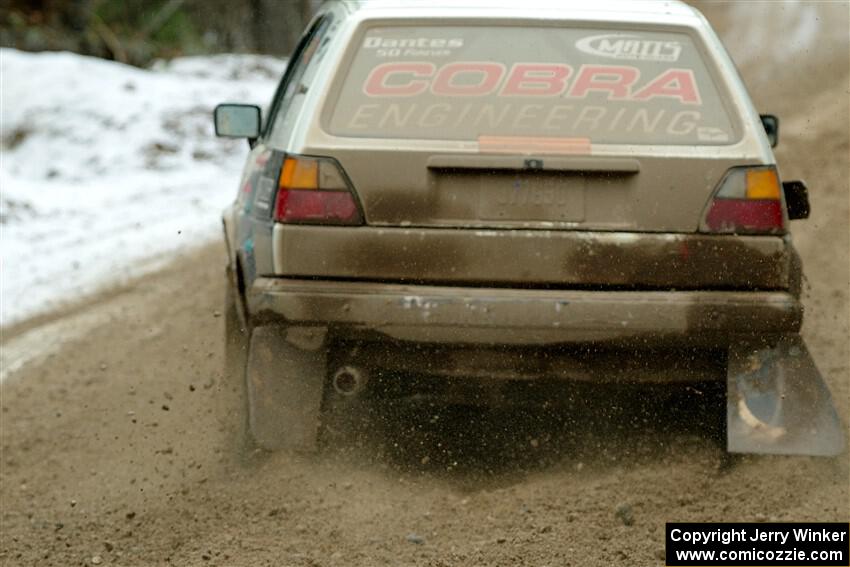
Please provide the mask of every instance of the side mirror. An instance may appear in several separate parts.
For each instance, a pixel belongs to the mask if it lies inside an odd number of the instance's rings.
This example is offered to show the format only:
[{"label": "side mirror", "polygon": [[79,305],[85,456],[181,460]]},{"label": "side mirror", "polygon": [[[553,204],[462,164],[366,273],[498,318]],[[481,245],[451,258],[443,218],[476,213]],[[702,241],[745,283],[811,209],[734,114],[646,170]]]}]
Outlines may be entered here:
[{"label": "side mirror", "polygon": [[807,186],[803,181],[798,180],[782,182],[783,188],[789,220],[809,218],[810,213],[810,207]]},{"label": "side mirror", "polygon": [[220,104],[214,110],[214,123],[216,136],[232,138],[247,138],[251,140],[255,139],[260,135],[261,111],[258,106],[245,104]]},{"label": "side mirror", "polygon": [[762,114],[760,117],[761,121],[767,135],[771,147],[777,147],[779,136],[779,120],[777,116],[769,114]]}]

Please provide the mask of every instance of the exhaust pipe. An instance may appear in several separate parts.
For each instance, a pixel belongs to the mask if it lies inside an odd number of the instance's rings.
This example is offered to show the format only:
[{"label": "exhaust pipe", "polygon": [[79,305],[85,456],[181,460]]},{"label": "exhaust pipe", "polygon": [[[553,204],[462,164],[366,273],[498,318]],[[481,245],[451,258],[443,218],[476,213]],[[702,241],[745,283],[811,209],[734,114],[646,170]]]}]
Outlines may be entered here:
[{"label": "exhaust pipe", "polygon": [[354,396],[362,392],[368,381],[368,376],[365,372],[354,366],[346,365],[340,367],[334,374],[332,378],[333,389],[339,394],[343,396]]}]

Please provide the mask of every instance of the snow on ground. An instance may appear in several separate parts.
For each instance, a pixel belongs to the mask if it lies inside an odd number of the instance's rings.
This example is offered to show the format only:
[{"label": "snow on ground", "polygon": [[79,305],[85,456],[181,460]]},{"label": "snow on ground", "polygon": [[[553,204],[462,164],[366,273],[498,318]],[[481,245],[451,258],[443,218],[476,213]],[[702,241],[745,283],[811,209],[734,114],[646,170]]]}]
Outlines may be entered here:
[{"label": "snow on ground", "polygon": [[202,244],[218,236],[220,212],[235,193],[248,145],[242,140],[221,140],[213,136],[211,114],[215,104],[229,100],[267,105],[286,63],[276,58],[249,55],[224,55],[182,58],[155,64],[150,71],[70,53],[27,53],[5,48],[0,51],[0,325],[4,326],[38,314],[143,273],[167,261],[173,252]]}]

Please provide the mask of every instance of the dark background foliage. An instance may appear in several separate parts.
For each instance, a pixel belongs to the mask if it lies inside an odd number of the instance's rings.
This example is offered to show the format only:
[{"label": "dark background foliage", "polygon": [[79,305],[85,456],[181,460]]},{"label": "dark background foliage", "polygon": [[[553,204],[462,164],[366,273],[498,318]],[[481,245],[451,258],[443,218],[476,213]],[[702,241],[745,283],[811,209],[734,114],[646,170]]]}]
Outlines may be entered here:
[{"label": "dark background foliage", "polygon": [[29,51],[52,50],[66,50],[111,59],[136,65],[145,65],[155,58],[215,52],[256,52],[277,55],[287,55],[321,0],[0,0],[0,45]]}]

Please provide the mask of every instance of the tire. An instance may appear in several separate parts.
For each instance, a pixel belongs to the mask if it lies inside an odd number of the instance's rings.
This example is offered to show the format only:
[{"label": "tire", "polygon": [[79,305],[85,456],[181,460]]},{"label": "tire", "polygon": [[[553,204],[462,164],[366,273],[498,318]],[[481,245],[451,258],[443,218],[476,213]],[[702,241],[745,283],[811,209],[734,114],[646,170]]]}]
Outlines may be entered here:
[{"label": "tire", "polygon": [[239,315],[236,290],[228,277],[224,298],[225,306],[224,315],[225,339],[224,384],[226,401],[224,410],[227,416],[227,421],[238,452],[243,453],[250,453],[256,448],[249,431],[248,396],[246,385],[246,368],[248,357],[250,330]]},{"label": "tire", "polygon": [[327,351],[322,336],[317,343],[302,340],[313,332],[310,328],[267,325],[252,328],[246,368],[247,420],[251,438],[259,447],[271,451],[285,449],[303,452],[313,452],[317,449],[323,396],[326,378]]},{"label": "tire", "polygon": [[326,375],[326,352],[323,333],[317,333],[311,328],[288,327],[283,325],[254,326],[247,316],[240,316],[238,293],[228,272],[225,300],[225,370],[226,410],[238,451],[244,455],[252,454],[258,449],[270,450],[289,449],[310,452],[317,448],[320,413]]}]

